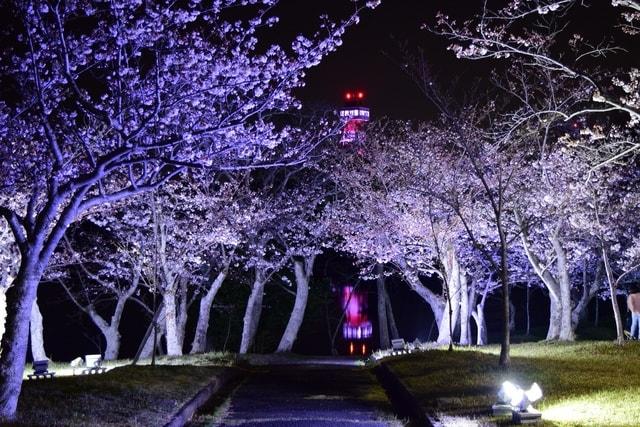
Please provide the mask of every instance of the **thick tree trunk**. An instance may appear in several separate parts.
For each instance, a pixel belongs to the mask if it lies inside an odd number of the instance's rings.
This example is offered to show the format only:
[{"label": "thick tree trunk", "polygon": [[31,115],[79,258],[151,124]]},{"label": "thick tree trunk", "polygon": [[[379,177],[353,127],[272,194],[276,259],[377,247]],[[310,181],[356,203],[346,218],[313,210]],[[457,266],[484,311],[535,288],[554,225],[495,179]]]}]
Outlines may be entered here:
[{"label": "thick tree trunk", "polygon": [[177,317],[177,335],[178,345],[180,349],[180,354],[182,354],[182,350],[184,347],[184,343],[186,326],[188,314],[188,289],[187,284],[189,283],[185,280],[180,280],[179,286],[178,288],[179,292],[178,296]]},{"label": "thick tree trunk", "polygon": [[214,300],[226,277],[227,272],[226,267],[224,270],[219,272],[205,295],[201,298],[199,310],[199,314],[195,334],[190,353],[193,354],[205,352],[206,340],[208,334],[210,319],[211,308]]},{"label": "thick tree trunk", "polygon": [[239,354],[247,354],[253,345],[262,310],[262,304],[265,282],[266,281],[264,272],[256,268],[255,277],[252,287],[251,293],[249,297],[243,321],[243,329]]},{"label": "thick tree trunk", "polygon": [[377,273],[377,277],[376,281],[377,287],[377,307],[378,317],[379,339],[379,345],[380,349],[387,349],[391,347],[389,335],[386,301],[385,286],[384,267],[382,264],[378,263],[376,267]]},{"label": "thick tree trunk", "polygon": [[442,316],[442,320],[439,326],[439,331],[437,343],[441,345],[450,344],[450,349],[454,339],[453,335],[454,329],[458,322],[458,318],[460,311],[461,285],[461,273],[456,253],[453,247],[448,247],[442,260],[446,275],[444,285],[447,298]]},{"label": "thick tree trunk", "polygon": [[117,328],[111,327],[106,330],[102,332],[106,342],[106,346],[104,354],[104,360],[115,360],[118,358],[121,338]]},{"label": "thick tree trunk", "polygon": [[557,236],[552,236],[550,240],[557,258],[556,265],[558,272],[560,291],[560,311],[561,315],[560,322],[560,329],[559,340],[564,341],[573,341],[575,338],[572,322],[571,282],[569,277],[566,253],[562,244]]},{"label": "thick tree trunk", "polygon": [[309,282],[312,275],[315,256],[311,256],[302,260],[294,260],[294,270],[296,282],[296,295],[293,309],[287,325],[277,348],[277,352],[287,352],[291,351],[294,343],[297,338],[299,330],[302,324],[307,304],[309,289]]},{"label": "thick tree trunk", "polygon": [[549,294],[550,306],[549,324],[548,331],[546,338],[547,341],[555,340],[559,339],[560,335],[561,319],[561,309],[562,309],[557,297],[550,292]]},{"label": "thick tree trunk", "polygon": [[30,342],[31,352],[33,360],[46,360],[47,358],[44,346],[44,333],[43,318],[39,307],[37,297],[33,304],[30,317]]},{"label": "thick tree trunk", "polygon": [[42,273],[42,269],[37,267],[38,254],[23,254],[19,271],[11,286],[6,293],[7,311],[5,325],[5,329],[0,347],[3,351],[0,355],[0,419],[9,420],[14,418],[22,383],[22,377],[24,369],[29,335],[29,327],[32,308],[36,297],[37,289]]},{"label": "thick tree trunk", "polygon": [[167,355],[171,356],[182,355],[182,347],[180,342],[180,338],[176,303],[176,294],[175,290],[168,290],[164,292],[163,300],[165,311],[165,320],[167,351]]}]

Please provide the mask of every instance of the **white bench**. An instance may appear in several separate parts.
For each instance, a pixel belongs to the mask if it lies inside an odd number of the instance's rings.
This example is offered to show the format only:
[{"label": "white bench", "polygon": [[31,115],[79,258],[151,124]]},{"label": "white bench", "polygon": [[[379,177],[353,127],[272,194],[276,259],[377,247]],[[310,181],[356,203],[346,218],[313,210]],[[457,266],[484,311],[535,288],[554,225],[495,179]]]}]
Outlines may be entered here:
[{"label": "white bench", "polygon": [[407,345],[405,341],[406,340],[399,338],[401,339],[395,339],[391,340],[392,350],[392,354],[402,354],[406,352],[407,352]]},{"label": "white bench", "polygon": [[80,374],[98,374],[106,372],[106,367],[102,367],[102,356],[99,354],[93,354],[89,355],[85,355],[84,360],[80,357],[72,360],[70,364],[73,369],[73,374],[76,375],[76,371],[80,369]]}]

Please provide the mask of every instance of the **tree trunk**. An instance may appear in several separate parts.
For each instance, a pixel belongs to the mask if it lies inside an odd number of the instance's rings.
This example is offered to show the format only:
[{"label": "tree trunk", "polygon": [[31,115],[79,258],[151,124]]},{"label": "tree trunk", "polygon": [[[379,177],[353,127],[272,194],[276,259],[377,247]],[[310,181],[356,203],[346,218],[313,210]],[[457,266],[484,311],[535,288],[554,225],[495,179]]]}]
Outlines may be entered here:
[{"label": "tree trunk", "polygon": [[[1,290],[0,288],[0,340],[1,340],[4,333],[5,325],[5,321],[7,312],[6,299],[6,288],[2,288]],[[1,353],[1,349],[0,347],[0,351]]]},{"label": "tree trunk", "polygon": [[467,278],[465,274],[461,270],[460,275],[460,314],[460,345],[464,345],[466,346],[470,344],[470,335],[469,320],[471,316],[469,302],[469,293]]},{"label": "tree trunk", "polygon": [[42,269],[37,268],[39,254],[23,253],[19,272],[12,285],[6,292],[7,311],[6,315],[5,328],[0,347],[3,351],[0,355],[0,420],[10,420],[14,418],[22,383],[22,378],[25,364],[29,333],[30,318],[34,302],[36,298],[38,284],[42,274]]},{"label": "tree trunk", "polygon": [[526,290],[525,308],[526,324],[526,336],[530,336],[530,283],[527,283]]},{"label": "tree trunk", "polygon": [[616,342],[620,345],[624,344],[624,328],[622,318],[619,307],[617,297],[617,283],[614,278],[611,268],[608,256],[607,249],[603,246],[602,250],[603,256],[603,261],[609,286],[610,293],[616,328]]},{"label": "tree trunk", "polygon": [[301,260],[294,260],[294,270],[296,282],[296,295],[293,309],[287,325],[276,351],[279,352],[287,352],[291,351],[303,321],[308,299],[309,287],[309,281],[312,275],[315,256],[311,256]]},{"label": "tree trunk", "polygon": [[594,322],[594,326],[597,327],[599,326],[599,298],[596,297],[595,300],[595,307]]},{"label": "tree trunk", "polygon": [[155,346],[154,343],[153,322],[149,327],[151,328],[147,336],[139,356],[140,359],[146,359],[151,358],[154,349],[160,345],[162,337],[165,333],[165,307],[163,304],[158,314],[156,320],[156,324],[157,332],[155,335],[156,339]]},{"label": "tree trunk", "polygon": [[246,354],[251,348],[254,342],[258,324],[261,316],[263,295],[264,294],[265,278],[264,272],[256,268],[255,277],[252,287],[251,293],[249,297],[243,321],[243,329],[239,354]]},{"label": "tree trunk", "polygon": [[179,291],[178,297],[177,316],[177,337],[178,345],[180,349],[180,354],[182,354],[182,350],[184,347],[184,340],[187,320],[188,314],[188,282],[185,280],[180,280],[178,289]]},{"label": "tree trunk", "polygon": [[559,302],[557,298],[550,291],[549,295],[550,305],[549,325],[546,340],[548,341],[555,340],[559,339],[560,333],[561,311],[561,307]]},{"label": "tree trunk", "polygon": [[116,360],[119,354],[120,340],[121,338],[117,328],[112,326],[102,332],[106,342],[106,346],[104,354],[104,360]]},{"label": "tree trunk", "polygon": [[219,272],[205,295],[201,298],[199,310],[199,314],[195,334],[190,352],[191,354],[202,353],[206,350],[205,349],[209,326],[211,308],[214,300],[226,277],[227,272],[226,267],[224,270]]},{"label": "tree trunk", "polygon": [[572,322],[571,282],[569,277],[566,253],[562,244],[557,236],[552,236],[550,240],[557,258],[556,265],[558,273],[560,289],[560,327],[559,340],[564,341],[573,341],[575,338]]},{"label": "tree trunk", "polygon": [[385,298],[387,314],[387,319],[388,317],[391,336],[392,339],[399,339],[400,335],[397,327],[393,310],[389,295],[386,288],[386,282],[385,284]]},{"label": "tree trunk", "polygon": [[572,325],[574,332],[578,325],[586,316],[587,312],[587,308],[590,302],[597,293],[602,279],[602,274],[603,266],[601,260],[598,264],[593,282],[588,283],[587,278],[587,267],[586,260],[583,264],[583,278],[582,293],[580,298],[572,311]]},{"label": "tree trunk", "polygon": [[37,297],[33,304],[30,317],[30,336],[31,352],[33,360],[46,360],[47,358],[44,346],[44,335],[43,318],[39,307]]},{"label": "tree trunk", "polygon": [[182,355],[182,347],[180,343],[178,319],[176,309],[176,294],[175,290],[168,290],[164,292],[163,300],[165,311],[166,338],[167,348],[167,355],[172,356]]},{"label": "tree trunk", "polygon": [[476,322],[477,330],[476,345],[481,346],[487,345],[488,342],[487,337],[487,333],[486,322],[484,312],[484,301],[476,306],[476,310],[472,312],[472,316]]},{"label": "tree trunk", "polygon": [[516,328],[516,313],[515,306],[511,300],[509,303],[509,315],[510,313],[509,320],[509,327],[510,333],[514,333]]},{"label": "tree trunk", "polygon": [[510,333],[508,321],[509,317],[510,290],[508,264],[507,259],[507,240],[500,218],[497,221],[497,226],[500,237],[500,278],[503,294],[503,326],[501,348],[499,362],[500,366],[510,366]]},{"label": "tree trunk", "polygon": [[450,311],[448,300],[443,308],[443,312],[441,316],[442,320],[439,326],[439,332],[437,340],[437,344],[444,345],[449,344],[453,342],[453,330],[458,321],[459,311],[460,305],[457,298],[450,302],[453,306]]},{"label": "tree trunk", "polygon": [[435,322],[440,331],[445,305],[445,303],[442,297],[434,293],[422,284],[417,274],[400,259],[397,263],[401,270],[406,282],[410,287],[414,291],[428,304],[434,316]]},{"label": "tree trunk", "polygon": [[445,252],[442,261],[445,271],[444,286],[447,297],[441,322],[439,326],[439,333],[437,341],[438,344],[449,344],[449,349],[452,349],[451,345],[454,340],[453,335],[453,331],[458,321],[458,317],[460,310],[461,281],[460,278],[461,274],[457,256],[453,247],[448,247]]},{"label": "tree trunk", "polygon": [[377,276],[376,282],[377,286],[377,307],[378,317],[379,339],[379,345],[380,349],[387,349],[391,347],[389,335],[386,302],[385,288],[384,266],[380,263],[376,264]]}]

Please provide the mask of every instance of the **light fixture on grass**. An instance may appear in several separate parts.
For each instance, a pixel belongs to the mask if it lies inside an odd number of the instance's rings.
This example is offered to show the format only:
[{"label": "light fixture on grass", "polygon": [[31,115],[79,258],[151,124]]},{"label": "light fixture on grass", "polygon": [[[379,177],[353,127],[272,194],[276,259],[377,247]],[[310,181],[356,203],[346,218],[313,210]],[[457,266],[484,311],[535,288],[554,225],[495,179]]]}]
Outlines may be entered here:
[{"label": "light fixture on grass", "polygon": [[494,416],[505,415],[511,414],[513,422],[517,424],[534,423],[541,419],[541,413],[533,408],[532,403],[538,400],[542,397],[542,391],[537,383],[533,383],[531,387],[526,391],[509,381],[505,381],[502,386],[498,395],[500,402],[492,406],[492,411]]}]

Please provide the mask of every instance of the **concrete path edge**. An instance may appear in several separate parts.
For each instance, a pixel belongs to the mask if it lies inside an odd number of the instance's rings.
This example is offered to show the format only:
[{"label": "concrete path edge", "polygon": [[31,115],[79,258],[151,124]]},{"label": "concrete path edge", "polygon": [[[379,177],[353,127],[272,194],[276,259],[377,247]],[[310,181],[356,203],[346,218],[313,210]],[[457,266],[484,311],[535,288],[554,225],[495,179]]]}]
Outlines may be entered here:
[{"label": "concrete path edge", "polygon": [[169,422],[164,425],[164,427],[183,427],[189,423],[198,410],[208,403],[214,396],[219,391],[232,380],[238,377],[239,373],[236,369],[228,368],[215,376],[213,380],[201,389],[174,414]]},{"label": "concrete path edge", "polygon": [[385,390],[397,414],[402,417],[409,419],[411,427],[438,427],[443,426],[436,417],[429,415],[417,399],[391,369],[383,361],[373,368],[374,373]]}]

